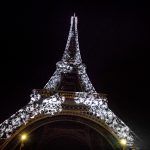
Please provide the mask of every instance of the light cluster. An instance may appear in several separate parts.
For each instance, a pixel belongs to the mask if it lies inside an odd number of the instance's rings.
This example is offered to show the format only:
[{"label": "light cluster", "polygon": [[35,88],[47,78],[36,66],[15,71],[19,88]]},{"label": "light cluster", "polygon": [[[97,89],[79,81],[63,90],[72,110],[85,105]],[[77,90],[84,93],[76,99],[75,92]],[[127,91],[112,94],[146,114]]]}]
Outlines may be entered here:
[{"label": "light cluster", "polygon": [[82,62],[82,61],[79,48],[78,36],[77,25],[77,17],[73,17],[72,15],[71,19],[71,22],[69,34],[66,46],[62,59],[63,62],[69,62],[69,63],[74,65],[79,64],[83,63]]},{"label": "light cluster", "polygon": [[[0,125],[0,138],[7,138],[19,127],[23,124],[25,124],[31,119],[41,114],[44,115],[56,115],[54,114],[62,111],[62,104],[65,100],[65,97],[61,97],[58,93],[45,99],[42,99],[40,95],[38,93],[34,93],[32,94],[31,95],[31,99],[27,106],[21,109],[16,113],[2,123]],[[86,92],[76,92],[75,94],[74,101],[78,104],[83,104],[89,107],[89,111],[94,115],[104,121],[104,123],[110,127],[115,134],[117,134],[120,139],[126,139],[128,145],[132,145],[134,140],[132,132],[127,125],[124,124],[108,107],[106,99],[102,98],[96,93],[91,94]]]},{"label": "light cluster", "polygon": [[61,75],[62,73],[66,74],[64,73],[69,73],[73,71],[73,69],[76,69],[76,72],[78,76],[78,78],[81,84],[83,91],[91,93],[96,92],[91,82],[90,81],[88,76],[86,72],[86,68],[83,64],[77,65],[74,67],[73,67],[67,62],[63,62],[61,61],[57,63],[57,67],[56,70],[53,75],[48,82],[44,88],[49,90],[52,91],[56,91],[61,81]]},{"label": "light cluster", "polygon": [[45,87],[43,88],[48,89],[51,91],[56,91],[61,81],[61,74],[64,73],[64,74],[67,73],[73,72],[73,71],[77,73],[82,87],[83,91],[93,93],[91,92],[95,92],[95,90],[93,86],[90,81],[86,72],[86,68],[85,65],[82,64],[82,61],[79,48],[78,36],[77,27],[77,17],[71,17],[71,24],[68,38],[65,50],[61,61],[59,61],[56,65],[56,70],[55,72],[48,82],[45,86]]},{"label": "light cluster", "polygon": [[36,116],[40,114],[46,114],[53,115],[57,112],[59,112],[63,109],[62,108],[61,104],[63,103],[64,99],[65,98],[61,97],[57,94],[54,95],[50,97],[43,100],[42,100],[40,95],[38,94],[31,94],[31,99],[29,103],[23,108],[21,109],[10,117],[10,118],[6,120],[2,123],[0,125],[0,138],[9,138],[14,131],[19,127],[24,124],[26,124],[29,120],[34,118]]},{"label": "light cluster", "polygon": [[117,117],[108,107],[106,99],[102,99],[101,97],[96,97],[96,96],[92,94],[85,93],[81,95],[79,96],[81,97],[75,97],[75,102],[78,104],[83,104],[89,107],[89,111],[94,115],[104,121],[104,123],[110,127],[115,134],[117,134],[120,139],[126,139],[128,145],[133,145],[134,140],[133,135],[133,133],[126,124]]},{"label": "light cluster", "polygon": [[57,91],[59,86],[61,82],[61,75],[73,72],[75,72],[78,76],[79,81],[81,84],[83,92],[75,92],[74,102],[75,100],[76,104],[83,104],[89,107],[89,111],[95,116],[105,123],[105,125],[109,127],[120,139],[126,139],[128,145],[132,145],[134,141],[133,133],[126,124],[122,121],[109,109],[107,104],[107,100],[100,96],[98,94],[95,90],[91,82],[90,81],[86,72],[86,68],[82,61],[80,53],[78,40],[77,23],[77,16],[76,18],[75,16],[71,18],[71,24],[68,38],[65,50],[61,61],[59,61],[56,65],[56,70],[53,75],[45,86],[44,88],[48,90],[52,93],[55,92],[56,94],[53,95],[49,97],[43,99],[36,91],[31,94],[31,99],[29,103],[28,104],[2,123],[0,125],[0,138],[7,138],[16,130],[23,124],[26,124],[30,119],[34,118],[39,115],[55,115],[55,113],[58,113],[62,111],[62,105],[65,100],[65,97],[60,96],[58,91],[57,93]]}]

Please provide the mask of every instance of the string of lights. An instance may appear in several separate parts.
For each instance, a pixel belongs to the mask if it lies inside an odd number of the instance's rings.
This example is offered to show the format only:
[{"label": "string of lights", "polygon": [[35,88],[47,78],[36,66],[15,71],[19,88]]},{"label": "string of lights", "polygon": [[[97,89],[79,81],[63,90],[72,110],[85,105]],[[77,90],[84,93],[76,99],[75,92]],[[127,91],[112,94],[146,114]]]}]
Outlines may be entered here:
[{"label": "string of lights", "polygon": [[65,50],[61,61],[59,61],[56,65],[56,70],[53,75],[45,86],[44,89],[51,91],[52,93],[55,92],[55,94],[49,97],[43,99],[41,95],[39,93],[35,93],[31,94],[31,99],[29,103],[23,108],[11,116],[11,117],[0,124],[0,138],[9,138],[21,125],[26,124],[27,124],[29,120],[34,118],[39,115],[48,115],[52,116],[59,112],[63,111],[62,106],[65,100],[65,97],[61,96],[57,90],[59,85],[61,81],[61,73],[65,74],[73,72],[76,72],[80,81],[83,91],[84,92],[75,92],[74,100],[76,104],[76,105],[81,104],[85,105],[90,108],[89,111],[99,119],[104,121],[106,126],[108,126],[113,132],[115,134],[121,139],[126,139],[128,146],[132,146],[134,142],[134,138],[133,133],[126,124],[117,117],[109,108],[107,102],[107,100],[102,97],[98,96],[95,96],[95,93],[97,93],[94,88],[88,77],[87,73],[86,72],[86,68],[82,61],[79,48],[78,36],[77,25],[77,17],[73,16],[72,18],[71,16],[71,24],[68,38]]}]

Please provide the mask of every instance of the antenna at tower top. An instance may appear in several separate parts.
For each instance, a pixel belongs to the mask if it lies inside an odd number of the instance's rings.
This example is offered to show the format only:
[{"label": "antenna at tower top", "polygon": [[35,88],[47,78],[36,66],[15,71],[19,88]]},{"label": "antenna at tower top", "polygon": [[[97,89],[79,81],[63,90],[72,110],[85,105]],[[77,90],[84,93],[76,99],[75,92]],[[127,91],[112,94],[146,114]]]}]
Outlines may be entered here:
[{"label": "antenna at tower top", "polygon": [[74,11],[74,18],[76,16]]}]

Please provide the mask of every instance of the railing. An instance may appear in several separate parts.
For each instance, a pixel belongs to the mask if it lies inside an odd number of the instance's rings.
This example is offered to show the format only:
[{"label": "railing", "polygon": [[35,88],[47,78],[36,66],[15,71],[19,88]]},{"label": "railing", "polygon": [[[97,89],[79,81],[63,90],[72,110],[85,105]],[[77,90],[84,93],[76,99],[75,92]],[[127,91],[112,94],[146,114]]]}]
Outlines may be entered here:
[{"label": "railing", "polygon": [[[59,91],[57,92],[61,95],[59,96],[64,96],[66,98],[71,98],[80,97],[84,97],[84,95],[88,93],[84,92],[78,92],[64,91]],[[34,94],[38,93],[43,97],[48,97],[53,95],[54,93],[49,90],[45,89],[34,89],[33,92],[33,94],[36,93]],[[95,96],[95,98],[99,98],[106,99],[106,94],[100,93],[92,93],[93,96]]]}]

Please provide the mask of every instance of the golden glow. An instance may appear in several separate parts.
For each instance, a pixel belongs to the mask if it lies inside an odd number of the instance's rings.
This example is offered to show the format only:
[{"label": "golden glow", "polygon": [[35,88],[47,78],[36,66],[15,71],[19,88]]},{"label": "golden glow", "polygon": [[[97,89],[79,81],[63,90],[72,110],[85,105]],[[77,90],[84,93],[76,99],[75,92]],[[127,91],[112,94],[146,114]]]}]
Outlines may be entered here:
[{"label": "golden glow", "polygon": [[26,141],[28,137],[29,136],[25,133],[22,134],[20,139],[22,140],[20,141]]},{"label": "golden glow", "polygon": [[128,143],[127,142],[126,139],[121,139],[120,142],[121,145],[124,146]]}]

